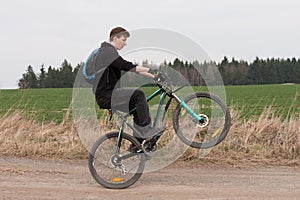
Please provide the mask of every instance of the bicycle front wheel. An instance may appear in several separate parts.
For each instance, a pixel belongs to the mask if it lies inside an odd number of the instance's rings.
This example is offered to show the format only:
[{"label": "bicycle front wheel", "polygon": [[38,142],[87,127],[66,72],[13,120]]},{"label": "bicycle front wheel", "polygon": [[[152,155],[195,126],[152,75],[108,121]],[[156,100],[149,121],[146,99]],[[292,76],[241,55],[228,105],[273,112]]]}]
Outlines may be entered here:
[{"label": "bicycle front wheel", "polygon": [[143,172],[145,164],[145,155],[142,153],[137,153],[131,152],[132,146],[138,146],[139,142],[133,137],[125,133],[122,134],[120,145],[116,144],[118,143],[119,132],[113,132],[105,135],[101,137],[95,142],[89,155],[88,165],[91,173],[93,177],[98,183],[107,188],[114,189],[119,189],[126,188],[130,186],[136,182],[141,176]]},{"label": "bicycle front wheel", "polygon": [[193,112],[198,115],[200,120],[196,120],[189,112],[179,104],[177,106],[173,114],[173,126],[177,135],[180,139],[182,141],[189,146],[196,148],[203,149],[212,147],[218,144],[225,139],[226,136],[230,129],[231,121],[230,113],[225,103],[218,96],[205,92],[195,92],[185,97],[184,101]]}]

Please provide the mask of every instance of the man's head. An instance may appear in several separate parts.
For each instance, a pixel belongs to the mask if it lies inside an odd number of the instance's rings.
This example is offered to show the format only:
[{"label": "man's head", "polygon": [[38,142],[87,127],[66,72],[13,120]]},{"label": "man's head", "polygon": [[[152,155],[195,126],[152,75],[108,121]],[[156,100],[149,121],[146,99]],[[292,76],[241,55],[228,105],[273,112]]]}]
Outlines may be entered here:
[{"label": "man's head", "polygon": [[130,35],[129,32],[125,29],[121,27],[117,27],[112,29],[109,36],[111,44],[118,50],[121,50],[126,44],[127,39]]}]

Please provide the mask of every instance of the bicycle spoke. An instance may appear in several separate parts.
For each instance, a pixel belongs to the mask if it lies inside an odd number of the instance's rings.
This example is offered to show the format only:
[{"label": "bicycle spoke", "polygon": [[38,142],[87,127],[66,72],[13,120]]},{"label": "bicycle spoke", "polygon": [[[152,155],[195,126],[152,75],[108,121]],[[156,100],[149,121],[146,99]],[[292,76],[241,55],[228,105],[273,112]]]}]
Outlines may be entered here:
[{"label": "bicycle spoke", "polygon": [[185,108],[178,106],[175,111],[173,121],[175,130],[180,139],[185,143],[190,146],[198,148],[208,148],[217,144],[222,140],[223,140],[228,132],[230,125],[230,115],[228,110],[226,106],[218,97],[205,93],[200,92],[189,96],[187,98],[185,101],[186,104],[201,120],[196,119],[187,112]]},{"label": "bicycle spoke", "polygon": [[118,132],[113,132],[102,137],[97,141],[93,147],[89,160],[89,167],[92,174],[96,181],[100,184],[106,187],[111,188],[124,188],[129,186],[137,181],[143,171],[145,163],[144,159],[142,154],[130,154],[128,150],[131,144],[136,146],[140,144],[134,142],[131,136],[124,133],[122,139],[120,147],[119,148],[117,144]]}]

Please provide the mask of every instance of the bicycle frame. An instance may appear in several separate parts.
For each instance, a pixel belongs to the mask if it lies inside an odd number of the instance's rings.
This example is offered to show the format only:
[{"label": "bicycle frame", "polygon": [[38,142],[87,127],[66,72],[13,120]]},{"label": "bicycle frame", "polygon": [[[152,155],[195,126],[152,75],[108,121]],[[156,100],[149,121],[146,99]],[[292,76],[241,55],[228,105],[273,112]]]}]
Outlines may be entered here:
[{"label": "bicycle frame", "polygon": [[[159,120],[161,115],[164,102],[166,97],[169,96],[170,98],[166,105],[165,110],[163,116],[163,120],[164,118],[166,113],[172,100],[173,99],[185,109],[186,109],[189,114],[191,115],[194,120],[198,122],[202,122],[203,118],[195,113],[193,111],[184,101],[181,97],[179,97],[174,93],[176,92],[183,88],[184,86],[179,87],[179,88],[172,92],[168,92],[162,85],[158,84],[156,85],[160,88],[147,97],[147,102],[151,101],[154,98],[160,94],[160,98],[156,115],[154,121],[153,127],[157,127],[159,123]],[[118,111],[117,110],[113,113],[116,113],[121,120],[121,125],[119,131],[119,138],[121,142],[121,137],[120,137],[123,131],[125,124],[131,128],[135,132],[139,133],[139,132],[131,123],[127,121],[127,117],[129,117],[136,109],[137,108],[133,108],[128,114],[124,115]],[[119,141],[118,144],[120,144]]]}]

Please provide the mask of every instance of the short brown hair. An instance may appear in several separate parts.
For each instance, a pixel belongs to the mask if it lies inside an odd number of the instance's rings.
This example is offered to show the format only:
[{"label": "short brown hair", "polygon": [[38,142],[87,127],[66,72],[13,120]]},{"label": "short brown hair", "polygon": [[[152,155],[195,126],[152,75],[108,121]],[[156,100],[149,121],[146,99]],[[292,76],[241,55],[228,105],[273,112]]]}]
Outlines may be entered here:
[{"label": "short brown hair", "polygon": [[130,35],[129,32],[125,29],[121,27],[116,27],[112,29],[109,36],[111,42],[113,38],[114,37],[116,36],[119,37],[123,35],[127,37],[131,36]]}]

